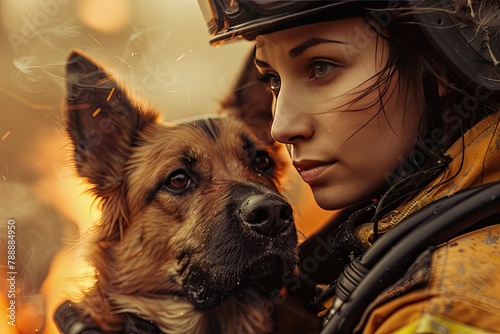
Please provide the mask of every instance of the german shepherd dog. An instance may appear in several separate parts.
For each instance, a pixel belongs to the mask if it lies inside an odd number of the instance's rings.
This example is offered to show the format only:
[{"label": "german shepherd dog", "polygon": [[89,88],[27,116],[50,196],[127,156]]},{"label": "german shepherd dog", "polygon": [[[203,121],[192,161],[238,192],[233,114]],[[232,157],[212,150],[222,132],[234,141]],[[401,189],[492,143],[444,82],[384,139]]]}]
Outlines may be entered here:
[{"label": "german shepherd dog", "polygon": [[[73,144],[75,166],[78,174],[90,184],[102,211],[101,221],[95,228],[90,242],[89,261],[95,268],[95,284],[78,304],[67,302],[60,307],[55,316],[61,330],[66,333],[83,333],[85,329],[110,333],[268,333],[275,331],[268,301],[270,294],[279,294],[286,276],[292,274],[298,260],[298,245],[291,207],[278,191],[280,172],[285,168],[272,142],[259,136],[241,120],[227,116],[209,117],[168,124],[159,121],[156,113],[150,108],[135,103],[113,78],[98,65],[79,52],[73,51],[67,60],[67,132]],[[141,330],[137,327],[148,325],[153,328]]]}]

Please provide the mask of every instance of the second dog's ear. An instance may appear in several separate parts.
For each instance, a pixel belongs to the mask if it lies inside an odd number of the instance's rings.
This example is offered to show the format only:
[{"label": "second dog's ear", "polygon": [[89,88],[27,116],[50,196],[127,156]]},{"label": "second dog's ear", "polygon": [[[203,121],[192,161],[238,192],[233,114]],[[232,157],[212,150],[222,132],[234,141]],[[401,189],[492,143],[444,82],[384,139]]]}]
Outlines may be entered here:
[{"label": "second dog's ear", "polygon": [[147,124],[154,121],[157,116],[153,113],[141,113],[112,78],[96,64],[80,53],[75,51],[70,54],[67,65],[67,125],[67,131],[74,145],[74,156],[77,170],[80,176],[84,177],[93,185],[96,195],[106,197],[121,185],[121,170],[130,152],[130,147],[137,133]]},{"label": "second dog's ear", "polygon": [[273,97],[266,84],[259,79],[261,75],[257,70],[254,63],[255,51],[253,49],[247,57],[245,62],[234,87],[230,93],[221,103],[222,113],[238,118],[251,127],[260,140],[267,144],[273,142],[270,132],[272,121],[272,111]]}]

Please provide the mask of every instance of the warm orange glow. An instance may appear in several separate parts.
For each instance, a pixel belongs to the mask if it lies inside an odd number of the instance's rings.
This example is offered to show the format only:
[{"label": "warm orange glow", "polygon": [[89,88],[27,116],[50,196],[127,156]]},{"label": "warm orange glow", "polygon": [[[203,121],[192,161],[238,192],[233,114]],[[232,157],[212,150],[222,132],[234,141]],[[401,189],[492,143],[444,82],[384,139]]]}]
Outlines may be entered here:
[{"label": "warm orange glow", "polygon": [[[99,219],[100,212],[94,203],[94,197],[86,192],[88,187],[76,174],[71,163],[71,150],[63,136],[47,138],[36,149],[37,154],[32,157],[30,163],[35,165],[45,175],[34,185],[33,189],[37,196],[67,217],[78,226],[81,236],[85,235],[88,231]],[[68,299],[77,301],[81,298],[82,292],[93,284],[93,270],[85,261],[84,249],[74,241],[68,241],[68,245],[59,251],[54,258],[48,275],[40,290],[40,296],[44,296],[45,306],[45,327],[42,334],[53,334],[59,332],[53,320],[53,316],[56,309],[62,302]],[[35,333],[30,326],[30,331],[23,331],[23,333]],[[37,318],[32,317],[31,323]]]},{"label": "warm orange glow", "polygon": [[94,282],[92,268],[85,264],[81,253],[77,250],[69,247],[61,250],[55,258],[50,270],[49,275],[46,280],[41,289],[42,294],[46,296],[46,306],[47,322],[43,334],[52,334],[59,332],[52,318],[57,307],[66,300],[79,301],[82,296],[82,292],[91,287]]},{"label": "warm orange glow", "polygon": [[8,300],[6,299],[4,291],[2,291],[2,296],[0,296],[0,308],[2,311],[0,314],[2,316],[2,320],[0,322],[0,333],[7,334],[17,334],[19,333],[15,327],[8,324],[6,311],[3,311],[7,309],[8,305]]},{"label": "warm orange glow", "polygon": [[[320,208],[317,204],[310,188],[301,178],[294,168],[290,167],[284,181],[283,179],[284,189],[281,190],[290,202],[294,210],[294,216],[296,228],[299,233],[299,240],[302,242],[306,238],[316,233],[322,229],[337,213],[336,211],[327,211]],[[284,146],[279,153],[281,158],[289,161],[289,166],[291,166],[290,158]]]},{"label": "warm orange glow", "polygon": [[300,195],[297,200],[292,203],[295,214],[295,222],[297,230],[300,232],[299,237],[299,241],[304,241],[302,234],[306,237],[308,237],[320,231],[337,213],[337,211],[327,211],[320,208],[315,201],[312,192],[307,184],[304,183],[298,174],[297,177],[300,180],[296,180],[299,190],[296,191],[300,193]]},{"label": "warm orange glow", "polygon": [[46,316],[44,304],[44,296],[40,295],[33,295],[26,298],[22,301],[18,301],[16,313],[16,327],[20,333],[41,333],[42,330],[46,321]]},{"label": "warm orange glow", "polygon": [[100,212],[94,201],[94,197],[87,192],[89,186],[80,178],[76,174],[71,162],[72,154],[68,141],[64,140],[62,136],[45,139],[36,150],[40,155],[32,158],[28,163],[35,164],[46,174],[45,177],[40,178],[33,189],[39,197],[62,213],[72,221],[78,225],[81,233],[84,233],[99,220]]},{"label": "warm orange glow", "polygon": [[79,8],[78,12],[81,16],[81,19],[85,25],[96,30],[107,33],[114,33],[123,29],[129,21],[129,17],[131,10],[129,2],[121,0],[80,0],[78,8]]}]

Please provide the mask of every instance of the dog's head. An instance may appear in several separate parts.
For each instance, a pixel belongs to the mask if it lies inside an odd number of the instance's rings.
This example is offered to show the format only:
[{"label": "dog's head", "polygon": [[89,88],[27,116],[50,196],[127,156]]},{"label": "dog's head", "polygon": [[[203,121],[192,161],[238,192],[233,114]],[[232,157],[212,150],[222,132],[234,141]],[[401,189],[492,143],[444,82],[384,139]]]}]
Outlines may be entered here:
[{"label": "dog's head", "polygon": [[92,251],[91,259],[98,272],[98,283],[104,291],[115,294],[142,295],[175,294],[187,296],[199,309],[211,308],[239,288],[252,284],[266,292],[279,288],[285,275],[292,273],[296,261],[297,241],[291,207],[279,192],[279,174],[284,166],[271,142],[259,139],[245,124],[235,119],[220,117],[197,119],[174,124],[158,122],[156,113],[134,103],[110,75],[80,53],[74,51],[69,57],[67,69],[67,131],[74,145],[74,159],[78,173],[92,185],[92,191],[100,199],[102,218],[96,229],[95,247]]}]

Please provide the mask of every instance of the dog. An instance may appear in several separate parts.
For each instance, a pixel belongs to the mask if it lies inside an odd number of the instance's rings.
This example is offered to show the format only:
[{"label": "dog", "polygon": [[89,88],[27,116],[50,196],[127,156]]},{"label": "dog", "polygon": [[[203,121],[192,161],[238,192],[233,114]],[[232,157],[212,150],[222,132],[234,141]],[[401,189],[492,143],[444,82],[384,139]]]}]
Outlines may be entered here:
[{"label": "dog", "polygon": [[72,143],[76,172],[92,186],[91,191],[98,199],[102,214],[101,220],[92,233],[88,259],[95,269],[95,284],[78,303],[66,302],[56,312],[55,319],[63,333],[83,333],[86,329],[111,333],[269,333],[274,331],[271,299],[281,296],[283,283],[295,270],[298,260],[298,244],[291,206],[280,192],[280,177],[285,165],[272,141],[259,137],[251,127],[235,117],[220,116],[192,119],[174,123],[162,123],[153,109],[136,103],[107,71],[79,51],[71,51],[67,64],[66,129]]}]

